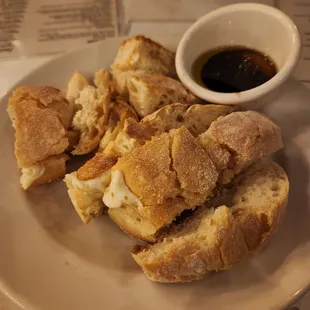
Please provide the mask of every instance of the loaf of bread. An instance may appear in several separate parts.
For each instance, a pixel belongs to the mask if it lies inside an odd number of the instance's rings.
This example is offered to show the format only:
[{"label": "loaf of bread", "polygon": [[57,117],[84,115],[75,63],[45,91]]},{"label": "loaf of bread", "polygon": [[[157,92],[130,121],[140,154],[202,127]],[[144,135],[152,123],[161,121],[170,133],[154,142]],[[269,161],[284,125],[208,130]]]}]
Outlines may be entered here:
[{"label": "loaf of bread", "polygon": [[73,105],[63,97],[60,90],[52,87],[40,86],[31,86],[27,87],[18,87],[14,92],[8,103],[8,112],[12,121],[15,132],[15,153],[19,168],[22,168],[21,185],[25,190],[32,185],[46,183],[63,177],[65,173],[65,163],[68,158],[63,152],[69,147],[68,130],[72,120],[74,109]]},{"label": "loaf of bread", "polygon": [[[213,122],[208,130],[196,138],[184,127],[179,128],[152,138],[152,140],[135,149],[125,157],[119,159],[116,165],[112,167],[111,184],[105,190],[103,201],[109,208],[108,212],[111,218],[127,233],[137,238],[150,242],[156,242],[156,233],[163,227],[170,224],[181,212],[187,209],[192,209],[210,199],[214,193],[214,188],[219,184],[224,184],[228,182],[243,169],[255,161],[269,155],[282,147],[281,130],[268,118],[257,112],[248,111],[246,112],[234,112]],[[136,198],[134,203],[128,203],[125,196],[119,193],[130,191]],[[114,203],[114,197],[122,197],[121,201]],[[121,182],[122,186],[118,186]]]},{"label": "loaf of bread", "polygon": [[128,98],[128,88],[127,84],[129,79],[134,76],[138,76],[154,74],[172,77],[176,77],[175,63],[175,54],[169,51],[159,44],[143,36],[136,36],[124,41],[121,45],[111,67],[113,78],[116,84],[116,91],[125,98]]},{"label": "loaf of bread", "polygon": [[244,260],[248,255],[259,250],[266,242],[276,229],[283,214],[287,203],[289,184],[286,174],[281,167],[274,163],[264,163],[260,162],[252,165],[235,178],[229,188],[221,192],[219,196],[208,202],[208,206],[201,207],[192,213],[183,223],[176,225],[175,230],[165,235],[163,239],[153,245],[135,246],[132,252],[133,258],[141,267],[148,278],[154,281],[170,283],[171,282],[186,282],[201,279],[212,271],[225,270]]}]

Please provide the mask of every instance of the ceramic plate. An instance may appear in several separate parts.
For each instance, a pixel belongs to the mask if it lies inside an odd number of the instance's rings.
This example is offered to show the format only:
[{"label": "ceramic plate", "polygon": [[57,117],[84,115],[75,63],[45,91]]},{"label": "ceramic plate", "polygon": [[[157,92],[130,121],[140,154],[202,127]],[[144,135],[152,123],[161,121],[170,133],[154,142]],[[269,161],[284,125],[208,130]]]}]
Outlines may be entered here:
[{"label": "ceramic plate", "polygon": [[[71,204],[67,194],[65,184],[61,181],[35,188],[26,192],[21,189],[19,183],[19,175],[13,151],[14,132],[6,110],[7,102],[10,92],[1,100],[0,113],[0,213],[0,266],[1,288],[15,300],[27,309],[61,310],[110,309],[134,310],[229,309],[261,310],[280,309],[303,293],[310,283],[310,208],[309,198],[310,142],[310,94],[306,87],[294,80],[290,80],[281,96],[267,106],[266,113],[282,127],[285,143],[285,149],[276,155],[276,159],[285,169],[288,174],[291,185],[288,209],[282,224],[277,233],[261,253],[230,271],[215,273],[203,281],[186,284],[165,285],[150,282],[134,262],[129,253],[135,241],[122,232],[105,216],[97,219],[86,225],[82,223]],[[36,70],[22,80],[19,85],[50,85],[64,89],[72,73],[77,69],[89,76],[102,67],[109,67],[117,51],[121,39],[110,39],[62,56]],[[177,42],[176,37],[158,40],[169,48],[175,49]]]}]

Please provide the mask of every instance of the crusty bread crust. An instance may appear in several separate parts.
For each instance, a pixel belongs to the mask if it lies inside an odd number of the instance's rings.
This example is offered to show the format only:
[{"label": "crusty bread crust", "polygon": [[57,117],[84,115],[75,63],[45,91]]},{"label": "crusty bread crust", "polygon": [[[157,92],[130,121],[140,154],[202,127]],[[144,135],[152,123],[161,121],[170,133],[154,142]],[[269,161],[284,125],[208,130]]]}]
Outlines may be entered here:
[{"label": "crusty bread crust", "polygon": [[141,125],[145,128],[152,131],[153,135],[162,133],[163,132],[167,132],[172,129],[180,128],[182,126],[186,127],[191,133],[195,137],[204,132],[210,127],[211,123],[221,116],[226,116],[235,110],[231,107],[222,105],[202,104],[195,104],[190,106],[180,103],[174,103],[169,105],[168,105],[145,117],[141,121]]},{"label": "crusty bread crust", "polygon": [[85,181],[96,178],[97,177],[114,166],[116,163],[118,159],[116,156],[111,155],[107,155],[101,152],[97,152],[94,157],[89,160],[81,167],[77,170],[77,175],[78,179]]},{"label": "crusty bread crust", "polygon": [[268,118],[263,114],[253,111],[247,111],[245,112],[235,112],[223,117],[218,118],[215,122],[212,123],[207,133],[211,138],[219,144],[223,145],[234,153],[236,158],[236,162],[238,166],[243,167],[245,163],[254,161],[276,151],[284,146],[283,145],[281,134],[281,129],[277,126]]},{"label": "crusty bread crust", "polygon": [[[222,206],[215,209],[211,208],[201,208],[195,211],[191,217],[187,219],[181,228],[154,245],[133,247],[132,255],[135,260],[142,268],[147,277],[153,281],[169,283],[174,282],[186,282],[203,278],[211,271],[225,270],[244,260],[250,254],[256,252],[262,247],[277,228],[286,206],[289,188],[289,182],[283,169],[274,163],[260,163],[252,165],[233,181],[231,190],[226,190],[226,194],[221,193],[220,199],[215,198],[213,207],[217,207],[221,200],[227,200],[226,195],[230,194],[230,207]],[[207,206],[213,205],[211,200]]]},{"label": "crusty bread crust", "polygon": [[138,197],[139,197],[144,205],[155,205],[164,203],[166,199],[176,196],[179,192],[176,175],[177,174],[170,169],[172,163],[170,155],[170,138],[168,134],[164,134],[154,138],[143,146],[135,149],[124,158],[120,158],[117,164],[111,169],[115,170],[119,170],[123,173],[126,184],[133,193]]},{"label": "crusty bread crust", "polygon": [[182,127],[171,132],[173,137],[171,147],[172,166],[177,175],[178,182],[182,191],[181,195],[183,196],[186,202],[191,206],[199,205],[205,201],[215,187],[218,179],[219,174],[216,168],[208,154],[195,140],[195,139],[185,127]]},{"label": "crusty bread crust", "polygon": [[20,87],[15,90],[12,96],[9,100],[8,107],[8,111],[13,123],[15,130],[15,154],[20,168],[28,167],[51,156],[63,153],[69,144],[68,139],[66,136],[66,131],[72,119],[73,109],[71,104],[62,96],[60,91],[52,87],[38,86],[34,87]]}]

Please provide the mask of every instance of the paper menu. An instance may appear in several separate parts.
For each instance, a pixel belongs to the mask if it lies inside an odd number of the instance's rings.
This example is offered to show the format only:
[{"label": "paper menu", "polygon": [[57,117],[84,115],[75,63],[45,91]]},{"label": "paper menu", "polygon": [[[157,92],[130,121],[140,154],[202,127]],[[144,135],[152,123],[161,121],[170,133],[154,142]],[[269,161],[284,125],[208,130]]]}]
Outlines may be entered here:
[{"label": "paper menu", "polygon": [[15,58],[46,54],[52,54],[70,50],[87,43],[104,39],[104,38],[118,35],[117,20],[117,13],[116,1],[112,0],[0,0],[0,58]]}]

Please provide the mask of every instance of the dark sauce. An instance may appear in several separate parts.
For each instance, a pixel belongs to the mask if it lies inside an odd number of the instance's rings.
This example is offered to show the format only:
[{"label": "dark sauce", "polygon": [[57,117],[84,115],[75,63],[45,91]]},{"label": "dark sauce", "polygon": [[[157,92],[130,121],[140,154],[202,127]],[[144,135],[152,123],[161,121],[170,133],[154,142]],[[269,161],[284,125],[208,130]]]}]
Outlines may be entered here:
[{"label": "dark sauce", "polygon": [[229,47],[222,47],[207,52],[202,55],[194,62],[193,69],[193,74],[195,78],[200,84],[209,89],[216,92],[227,93],[242,92],[254,88],[263,84],[276,75],[277,69],[271,58],[264,54],[258,51],[244,47],[231,46]]}]

